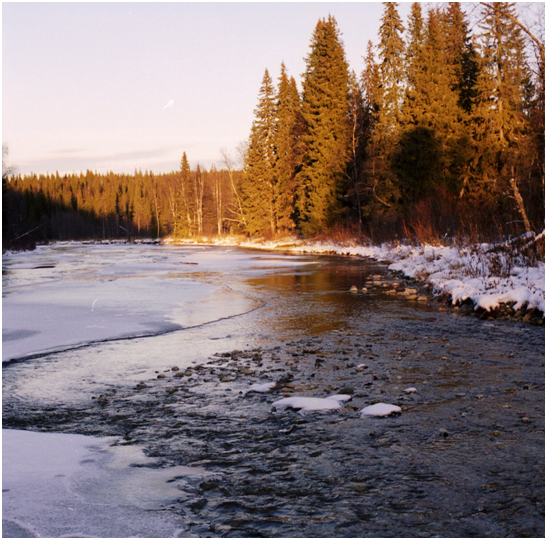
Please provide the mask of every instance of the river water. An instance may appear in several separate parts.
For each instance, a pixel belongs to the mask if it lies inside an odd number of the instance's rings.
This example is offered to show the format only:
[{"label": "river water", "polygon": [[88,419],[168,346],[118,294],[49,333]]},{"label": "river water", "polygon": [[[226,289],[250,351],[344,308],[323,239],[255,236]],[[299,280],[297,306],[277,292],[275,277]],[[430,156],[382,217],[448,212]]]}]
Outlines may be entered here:
[{"label": "river water", "polygon": [[[355,294],[348,289],[375,281],[396,282],[382,263],[356,258],[304,256],[212,246],[111,245],[58,244],[3,258],[3,428],[9,428],[10,453],[31,445],[19,430],[94,437],[65,443],[97,453],[75,463],[63,488],[53,486],[42,469],[31,482],[45,493],[56,491],[55,510],[46,506],[47,495],[31,498],[32,487],[18,485],[16,473],[4,481],[3,516],[7,535],[176,536],[390,537],[417,536],[544,536],[544,330],[539,327],[459,316],[436,302],[412,303],[388,294],[381,285]],[[288,395],[321,397],[342,391],[352,394],[352,400],[340,410],[303,416],[293,411],[273,412],[272,402]],[[374,402],[398,403],[404,413],[390,418],[360,418],[359,410]],[[247,392],[252,383],[284,381],[270,394]],[[123,485],[113,503],[104,486]],[[4,453],[4,468],[22,466]],[[62,439],[48,439],[47,448],[63,447]],[[121,460],[118,454],[125,447],[133,450]],[[72,509],[59,518],[62,505]],[[150,516],[146,526],[136,516]]]}]

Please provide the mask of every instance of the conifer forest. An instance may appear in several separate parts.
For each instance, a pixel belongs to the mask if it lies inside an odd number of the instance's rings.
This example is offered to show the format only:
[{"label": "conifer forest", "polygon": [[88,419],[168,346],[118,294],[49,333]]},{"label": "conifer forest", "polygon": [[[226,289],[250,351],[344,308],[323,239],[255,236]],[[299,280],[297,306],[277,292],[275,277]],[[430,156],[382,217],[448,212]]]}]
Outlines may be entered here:
[{"label": "conifer forest", "polygon": [[342,33],[332,15],[318,21],[312,36],[300,85],[281,62],[279,76],[266,69],[259,89],[253,122],[238,164],[225,157],[222,167],[192,169],[183,148],[179,170],[160,174],[139,170],[131,174],[85,172],[62,175],[57,173],[23,175],[3,167],[3,249],[52,240],[157,237],[195,238],[231,234],[270,238],[292,235],[311,237],[345,234],[375,242],[407,238],[426,242],[449,238],[498,240],[545,228],[545,67],[543,34],[524,24],[516,2],[473,3],[473,24],[460,3],[453,2],[430,8],[431,4],[414,3],[407,21],[400,19],[397,3],[385,2],[376,43],[364,44],[362,73],[353,72],[346,61]]}]

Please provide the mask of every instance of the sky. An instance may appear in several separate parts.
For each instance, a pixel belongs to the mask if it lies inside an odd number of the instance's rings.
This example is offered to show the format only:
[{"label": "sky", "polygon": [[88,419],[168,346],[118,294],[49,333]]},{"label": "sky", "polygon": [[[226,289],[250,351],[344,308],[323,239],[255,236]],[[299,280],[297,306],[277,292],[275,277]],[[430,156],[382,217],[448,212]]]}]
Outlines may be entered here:
[{"label": "sky", "polygon": [[[133,173],[136,168],[161,173],[180,169],[181,154],[185,151],[191,165],[222,166],[222,149],[238,164],[238,147],[248,138],[265,68],[277,86],[282,61],[300,85],[314,29],[319,19],[333,15],[337,21],[349,65],[358,74],[362,73],[368,40],[376,42],[383,6],[375,2],[320,2],[208,3],[204,2],[142,3],[46,3],[2,2],[2,141],[9,149],[7,163],[19,173],[69,173],[90,170],[104,173],[108,171]],[[400,3],[399,15],[406,23],[411,3]]]}]

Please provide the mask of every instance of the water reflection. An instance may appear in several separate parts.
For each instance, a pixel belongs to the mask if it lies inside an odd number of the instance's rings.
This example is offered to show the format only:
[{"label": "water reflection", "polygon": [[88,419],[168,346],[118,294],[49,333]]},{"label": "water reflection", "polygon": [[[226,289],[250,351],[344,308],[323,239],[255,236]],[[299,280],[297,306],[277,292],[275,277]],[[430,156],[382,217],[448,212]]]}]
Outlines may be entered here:
[{"label": "water reflection", "polygon": [[[409,311],[409,316],[415,316],[413,309],[430,311],[435,308],[424,306],[410,306],[402,300],[387,296],[382,291],[372,290],[362,293],[362,289],[372,276],[386,273],[386,266],[366,260],[356,259],[343,260],[334,257],[323,260],[319,266],[279,272],[245,279],[245,286],[266,301],[267,305],[256,322],[260,321],[280,336],[296,332],[300,335],[305,332],[317,334],[327,331],[346,327],[351,320],[358,318],[363,319],[385,310],[395,310],[400,316],[402,311]],[[359,292],[355,293],[350,292],[351,286],[356,286]]]}]

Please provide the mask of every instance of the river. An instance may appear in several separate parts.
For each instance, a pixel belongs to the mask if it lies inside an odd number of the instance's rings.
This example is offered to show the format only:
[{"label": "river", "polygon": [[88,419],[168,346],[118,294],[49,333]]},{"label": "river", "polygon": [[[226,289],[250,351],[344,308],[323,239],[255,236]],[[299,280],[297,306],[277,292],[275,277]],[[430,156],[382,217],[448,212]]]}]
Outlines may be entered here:
[{"label": "river", "polygon": [[[544,329],[522,324],[463,317],[435,301],[415,303],[385,293],[400,278],[389,274],[386,265],[357,257],[307,256],[224,247],[105,244],[57,244],[3,257],[3,427],[8,429],[4,452],[4,468],[21,471],[21,447],[40,446],[63,456],[63,447],[84,456],[63,472],[64,485],[53,485],[44,466],[24,483],[15,472],[4,479],[3,516],[6,536],[177,536],[268,537],[544,536]],[[307,415],[272,409],[272,403],[285,396],[325,396],[343,391],[353,397],[342,409]],[[388,418],[361,418],[359,410],[377,401],[401,405],[402,415]],[[248,392],[252,383],[283,381],[270,393]]]}]

